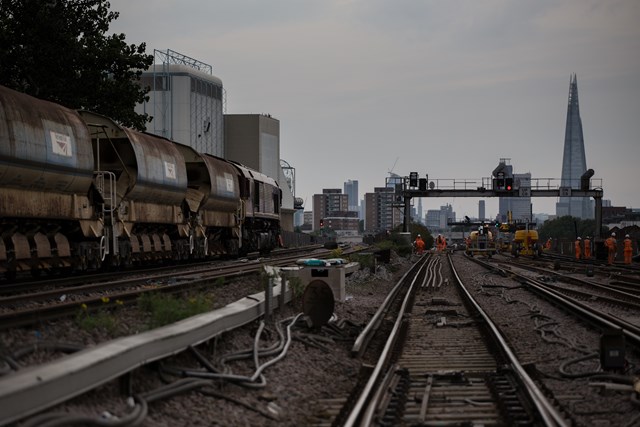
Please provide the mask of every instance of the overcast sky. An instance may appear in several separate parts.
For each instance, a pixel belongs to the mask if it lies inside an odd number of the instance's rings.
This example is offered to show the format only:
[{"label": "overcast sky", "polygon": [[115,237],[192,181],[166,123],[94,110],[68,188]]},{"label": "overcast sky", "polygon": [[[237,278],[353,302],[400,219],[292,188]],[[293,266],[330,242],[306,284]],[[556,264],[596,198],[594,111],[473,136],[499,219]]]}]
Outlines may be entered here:
[{"label": "overcast sky", "polygon": [[[126,34],[127,43],[147,42],[147,53],[170,49],[211,65],[226,89],[228,114],[267,113],[280,120],[280,156],[296,169],[296,196],[306,199],[305,210],[312,209],[312,195],[326,188],[341,188],[347,179],[359,180],[360,197],[383,185],[390,170],[403,176],[414,170],[432,180],[478,180],[489,177],[501,158],[509,158],[515,173],[529,173],[535,178],[560,179],[570,74],[577,74],[587,165],[603,183],[604,196],[616,206],[640,207],[640,0],[532,0],[528,1],[484,0],[222,0],[111,0],[111,10],[120,12],[120,17],[112,23],[111,31]],[[478,198],[435,199],[423,199],[424,210],[450,203],[458,215],[477,216]],[[555,214],[555,198],[533,198],[533,212]],[[488,217],[497,215],[497,199],[486,199]]]}]

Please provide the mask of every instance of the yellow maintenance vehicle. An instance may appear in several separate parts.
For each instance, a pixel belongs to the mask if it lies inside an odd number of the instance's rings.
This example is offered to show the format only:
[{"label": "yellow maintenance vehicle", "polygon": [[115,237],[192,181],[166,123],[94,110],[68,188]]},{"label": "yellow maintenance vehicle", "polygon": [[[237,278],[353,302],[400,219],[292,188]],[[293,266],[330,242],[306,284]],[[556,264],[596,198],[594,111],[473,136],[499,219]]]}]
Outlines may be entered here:
[{"label": "yellow maintenance vehicle", "polygon": [[493,237],[493,233],[489,231],[489,227],[485,225],[481,225],[478,230],[472,231],[467,238],[467,243],[465,253],[470,256],[483,255],[491,258],[496,252],[496,245]]},{"label": "yellow maintenance vehicle", "polygon": [[511,245],[511,252],[513,256],[517,257],[521,255],[537,257],[542,254],[542,245],[537,241],[539,240],[537,231],[527,227],[524,229],[516,229]]},{"label": "yellow maintenance vehicle", "polygon": [[507,211],[507,216],[508,222],[504,223],[496,222],[495,226],[498,232],[498,249],[500,252],[511,253],[515,258],[521,255],[537,257],[542,254],[542,244],[538,242],[539,239],[537,230],[535,230],[536,223],[528,222],[515,222],[512,218],[511,211]]}]

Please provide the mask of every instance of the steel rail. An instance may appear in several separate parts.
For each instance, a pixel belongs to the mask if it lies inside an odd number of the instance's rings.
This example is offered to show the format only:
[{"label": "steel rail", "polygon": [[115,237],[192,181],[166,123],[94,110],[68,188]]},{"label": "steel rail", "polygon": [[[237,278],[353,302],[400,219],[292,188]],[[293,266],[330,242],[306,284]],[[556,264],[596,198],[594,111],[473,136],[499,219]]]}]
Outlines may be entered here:
[{"label": "steel rail", "polygon": [[379,324],[383,313],[385,313],[393,300],[396,296],[400,287],[404,285],[404,281],[408,274],[413,273],[414,277],[403,300],[402,304],[389,337],[367,382],[360,393],[344,424],[344,427],[352,427],[356,425],[369,426],[375,409],[374,405],[370,405],[372,395],[376,390],[375,386],[383,373],[383,369],[388,362],[392,348],[399,336],[401,326],[404,321],[405,314],[420,272],[425,267],[428,257],[423,257],[418,264],[410,269],[400,280],[385,300],[365,329],[360,335],[356,341],[361,343],[365,340],[368,340]]},{"label": "steel rail", "polygon": [[[630,323],[609,314],[596,310],[591,307],[563,294],[551,287],[526,276],[510,271],[509,274],[517,277],[519,282],[528,285],[530,289],[551,300],[561,304],[596,326],[603,328],[621,329],[623,334],[633,342],[636,346],[640,346],[640,328]],[[507,275],[506,271],[498,267],[469,257],[469,259],[489,269],[500,272],[500,274]]]},{"label": "steel rail", "polygon": [[407,277],[412,274],[416,275],[426,265],[428,258],[428,255],[421,258],[420,262],[415,264],[406,272],[389,293],[374,315],[356,339],[351,350],[351,355],[354,357],[360,357],[364,352],[369,342],[379,326],[384,316],[389,309],[392,302],[396,297],[400,289],[402,288]]},{"label": "steel rail", "polygon": [[525,370],[492,320],[479,305],[464,286],[462,281],[455,268],[450,254],[448,258],[452,272],[458,282],[460,287],[467,299],[480,314],[512,366],[517,376],[523,385],[526,392],[538,411],[546,426],[569,426],[560,413],[555,409]]}]

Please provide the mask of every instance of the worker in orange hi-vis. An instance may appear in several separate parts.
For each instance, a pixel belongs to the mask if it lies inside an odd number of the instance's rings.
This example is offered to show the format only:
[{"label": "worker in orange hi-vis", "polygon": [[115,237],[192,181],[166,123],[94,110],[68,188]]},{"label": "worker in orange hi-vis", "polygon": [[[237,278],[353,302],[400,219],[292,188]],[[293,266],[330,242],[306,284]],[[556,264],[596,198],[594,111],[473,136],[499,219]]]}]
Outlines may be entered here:
[{"label": "worker in orange hi-vis", "polygon": [[624,244],[623,250],[624,258],[624,263],[627,264],[631,264],[633,247],[632,242],[628,234],[627,233],[623,242]]},{"label": "worker in orange hi-vis", "polygon": [[552,245],[552,241],[551,237],[549,237],[546,242],[545,244],[545,248],[546,250],[550,250]]},{"label": "worker in orange hi-vis", "polygon": [[590,259],[591,257],[591,242],[589,236],[586,236],[584,240],[583,239],[584,251],[584,259]]},{"label": "worker in orange hi-vis", "polygon": [[581,259],[582,250],[582,246],[581,237],[577,237],[577,239],[574,244],[575,248],[575,257],[577,260]]},{"label": "worker in orange hi-vis", "polygon": [[418,234],[414,243],[415,248],[416,252],[418,255],[422,255],[424,251],[425,247],[425,243],[420,234]]},{"label": "worker in orange hi-vis", "polygon": [[617,250],[617,242],[615,238],[616,234],[613,232],[610,237],[605,240],[605,246],[607,247],[608,251],[608,265],[613,265]]}]

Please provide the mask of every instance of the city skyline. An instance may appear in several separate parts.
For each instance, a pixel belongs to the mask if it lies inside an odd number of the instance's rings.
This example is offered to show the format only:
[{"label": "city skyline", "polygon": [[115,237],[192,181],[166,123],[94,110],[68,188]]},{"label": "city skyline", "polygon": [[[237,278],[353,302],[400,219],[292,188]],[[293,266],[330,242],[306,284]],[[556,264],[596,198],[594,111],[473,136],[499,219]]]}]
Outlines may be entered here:
[{"label": "city skyline", "polygon": [[[603,182],[604,198],[618,206],[639,207],[640,198],[634,184],[640,181],[637,160],[640,156],[640,85],[636,84],[640,75],[640,5],[637,1],[587,2],[576,0],[557,2],[487,0],[481,3],[458,0],[444,2],[332,0],[317,2],[192,1],[187,9],[182,2],[168,0],[153,8],[142,2],[113,0],[110,9],[121,13],[110,31],[125,33],[128,43],[146,42],[148,51],[171,49],[212,65],[214,75],[223,81],[227,114],[266,113],[281,121],[280,156],[296,169],[296,195],[310,204],[312,195],[324,188],[339,188],[346,179],[358,180],[361,195],[383,185],[389,170],[404,176],[415,170],[431,179],[477,180],[490,175],[500,158],[510,158],[515,173],[531,173],[532,179],[560,179],[567,108],[567,83],[575,72],[580,78],[580,107],[588,165]],[[474,215],[479,199],[457,199],[423,200],[424,210],[451,203],[457,213]],[[555,213],[556,198],[532,199],[534,213]],[[497,199],[486,199],[487,216],[497,214]]]}]

